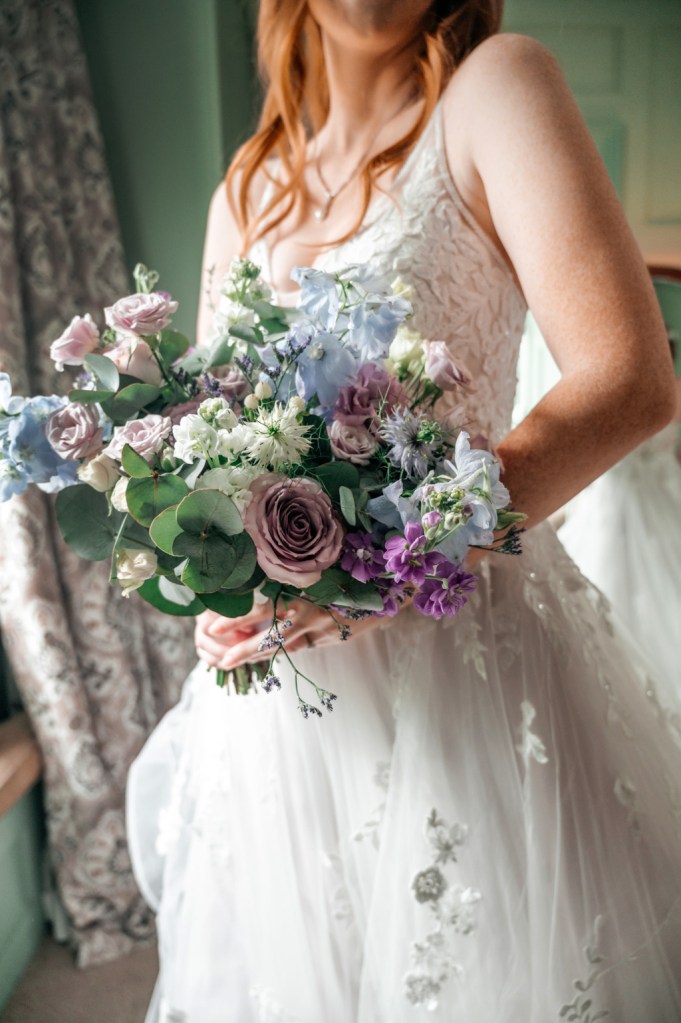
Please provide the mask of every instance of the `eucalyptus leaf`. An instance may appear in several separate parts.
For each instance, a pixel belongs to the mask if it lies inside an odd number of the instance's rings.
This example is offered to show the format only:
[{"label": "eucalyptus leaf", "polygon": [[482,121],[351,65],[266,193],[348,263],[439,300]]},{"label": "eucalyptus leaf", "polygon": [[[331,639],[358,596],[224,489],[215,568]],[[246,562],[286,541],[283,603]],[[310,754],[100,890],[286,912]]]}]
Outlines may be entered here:
[{"label": "eucalyptus leaf", "polygon": [[119,423],[125,422],[158,398],[162,393],[159,387],[141,382],[137,382],[126,385],[112,398],[103,403],[104,410],[114,422]]},{"label": "eucalyptus leaf", "polygon": [[147,461],[132,448],[129,444],[125,444],[122,452],[121,463],[128,475],[134,478],[147,478],[153,476],[153,471]]},{"label": "eucalyptus leaf", "polygon": [[124,519],[124,515],[114,510],[110,512],[106,496],[85,484],[78,484],[64,489],[56,495],[56,515],[60,530],[67,544],[81,557],[87,560],[98,561],[106,559],[111,555],[115,542]]},{"label": "eucalyptus leaf", "polygon": [[251,344],[258,345],[262,343],[263,339],[262,332],[255,328],[242,323],[236,323],[229,327],[229,332],[232,337],[245,341]]},{"label": "eucalyptus leaf", "polygon": [[360,582],[347,573],[339,569],[331,568],[324,571],[320,582],[310,587],[306,588],[305,593],[318,604],[327,605],[331,603],[341,606],[370,610],[382,610],[384,605],[381,595],[373,584]]},{"label": "eucalyptus leaf", "polygon": [[232,544],[234,548],[236,558],[234,568],[222,583],[222,588],[232,590],[241,589],[252,577],[257,564],[255,546],[250,536],[245,531],[232,537]]},{"label": "eucalyptus leaf", "polygon": [[209,535],[205,537],[183,533],[175,539],[174,548],[176,555],[188,557],[187,563],[181,574],[182,582],[197,593],[214,592],[219,589],[232,570],[236,561],[235,549],[223,538]]},{"label": "eucalyptus leaf", "polygon": [[188,617],[200,614],[205,608],[203,602],[193,594],[191,603],[182,603],[169,599],[161,589],[162,584],[166,583],[170,586],[176,586],[178,591],[191,593],[186,587],[171,582],[163,577],[155,577],[146,581],[136,591],[144,600],[164,613],[177,616]]},{"label": "eucalyptus leaf", "polygon": [[356,467],[350,463],[339,460],[323,464],[314,468],[314,475],[327,492],[333,501],[338,503],[340,499],[340,488],[345,487],[349,489],[355,489],[359,484],[359,473]]},{"label": "eucalyptus leaf", "polygon": [[339,498],[341,511],[348,524],[352,526],[356,526],[356,512],[354,496],[352,490],[345,486],[339,486]]},{"label": "eucalyptus leaf", "polygon": [[85,357],[84,362],[85,367],[92,372],[103,389],[109,390],[115,392],[119,389],[120,383],[119,371],[113,361],[105,355],[99,355],[91,354]]},{"label": "eucalyptus leaf", "polygon": [[172,555],[174,554],[173,545],[176,538],[182,531],[181,527],[177,524],[176,513],[177,505],[173,505],[160,512],[153,520],[149,528],[149,532],[151,539],[156,546],[166,553]]},{"label": "eucalyptus leaf", "polygon": [[172,505],[176,505],[189,493],[187,485],[180,477],[170,474],[155,475],[151,478],[130,480],[126,489],[126,501],[130,512],[137,521],[146,526],[150,526],[153,520],[159,513]]},{"label": "eucalyptus leaf", "polygon": [[182,500],[177,510],[177,522],[185,532],[197,534],[215,530],[227,536],[243,532],[243,522],[236,506],[233,501],[219,490],[209,489],[201,489],[190,493]]},{"label": "eucalyptus leaf", "polygon": [[202,595],[202,601],[208,609],[225,617],[239,617],[246,614],[252,609],[254,601],[253,593],[237,594],[220,592],[208,593]]},{"label": "eucalyptus leaf", "polygon": [[69,392],[68,397],[71,402],[83,404],[102,403],[113,397],[115,391],[103,390],[94,390],[74,389]]},{"label": "eucalyptus leaf", "polygon": [[160,332],[159,353],[160,357],[168,364],[173,364],[186,353],[189,347],[189,341],[187,337],[179,332],[171,329],[165,329]]}]

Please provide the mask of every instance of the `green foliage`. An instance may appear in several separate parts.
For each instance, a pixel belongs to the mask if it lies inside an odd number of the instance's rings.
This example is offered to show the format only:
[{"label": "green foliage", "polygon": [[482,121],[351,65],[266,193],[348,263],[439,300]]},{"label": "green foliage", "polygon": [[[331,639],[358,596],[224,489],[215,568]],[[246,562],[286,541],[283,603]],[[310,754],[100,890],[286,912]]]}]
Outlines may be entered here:
[{"label": "green foliage", "polygon": [[155,401],[162,393],[161,389],[157,386],[140,382],[134,382],[123,387],[114,397],[102,402],[102,407],[105,413],[112,419],[115,424],[122,424],[130,419],[135,418],[136,414]]},{"label": "green foliage", "polygon": [[115,392],[108,390],[88,390],[74,389],[69,392],[68,397],[71,402],[77,402],[81,404],[102,403],[113,397]]},{"label": "green foliage", "polygon": [[158,514],[151,523],[149,530],[150,537],[154,544],[164,552],[170,555],[174,554],[173,545],[176,537],[183,532],[177,522],[176,513],[177,505],[172,505]]},{"label": "green foliage", "polygon": [[85,367],[92,372],[101,388],[115,393],[120,387],[120,382],[119,372],[113,361],[104,355],[97,355],[91,354],[85,357],[84,362]]},{"label": "green foliage", "polygon": [[160,334],[160,339],[158,349],[159,355],[166,364],[171,365],[183,356],[187,351],[189,347],[189,341],[187,337],[179,332],[171,329],[164,329]]},{"label": "green foliage", "polygon": [[172,600],[161,591],[162,583],[166,584],[164,588],[166,594],[172,592],[172,586],[180,593],[182,589],[179,584],[166,580],[162,577],[155,577],[144,582],[142,586],[136,591],[144,600],[164,613],[184,617],[195,616],[201,613],[205,608],[204,603],[194,595],[189,603]]},{"label": "green foliage", "polygon": [[341,487],[352,490],[358,487],[360,477],[357,468],[348,462],[338,460],[317,466],[312,471],[314,476],[335,503],[340,505],[340,491]]},{"label": "green foliage", "polygon": [[341,511],[348,524],[352,526],[356,526],[356,516],[355,499],[352,490],[342,484],[339,488],[339,498]]},{"label": "green foliage", "polygon": [[59,526],[66,543],[81,557],[87,560],[98,561],[103,560],[110,556],[124,519],[122,514],[110,509],[105,495],[84,484],[79,484],[66,488],[58,493],[56,500],[56,513]]},{"label": "green foliage", "polygon": [[252,609],[253,603],[253,593],[237,594],[231,593],[220,592],[203,594],[201,599],[205,606],[216,613],[226,617],[238,617],[246,614]]},{"label": "green foliage", "polygon": [[126,501],[131,515],[140,523],[145,526],[150,526],[154,518],[162,511],[172,505],[178,504],[189,492],[187,485],[182,479],[177,476],[170,474],[160,475],[154,474],[149,478],[136,478],[129,481],[126,491]]},{"label": "green foliage", "polygon": [[148,462],[133,449],[129,444],[125,444],[122,453],[121,464],[128,475],[134,478],[145,478],[153,476],[153,472]]},{"label": "green foliage", "polygon": [[305,589],[305,595],[316,603],[322,605],[335,604],[356,609],[377,610],[383,610],[383,600],[375,586],[370,583],[362,583],[356,580],[348,573],[336,568],[331,568],[323,571],[321,580],[312,586]]}]

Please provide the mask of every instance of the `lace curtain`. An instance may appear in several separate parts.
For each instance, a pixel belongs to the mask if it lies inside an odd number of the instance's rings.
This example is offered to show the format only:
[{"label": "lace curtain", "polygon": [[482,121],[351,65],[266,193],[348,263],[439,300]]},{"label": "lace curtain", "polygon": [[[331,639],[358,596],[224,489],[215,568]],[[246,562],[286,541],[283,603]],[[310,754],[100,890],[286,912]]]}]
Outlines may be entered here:
[{"label": "lace curtain", "polygon": [[[124,791],[128,766],[157,720],[175,700],[193,656],[190,622],[162,617],[135,597],[126,602],[108,583],[108,564],[81,562],[64,546],[55,523],[52,500],[37,492],[0,506],[0,625],[10,664],[44,753],[49,850],[80,966],[115,958],[152,935],[153,921],[133,881],[125,839]],[[0,0],[0,369],[11,373],[16,393],[63,391],[67,382],[48,359],[48,346],[75,313],[89,311],[101,320],[101,307],[128,289],[111,190],[71,0]]]}]

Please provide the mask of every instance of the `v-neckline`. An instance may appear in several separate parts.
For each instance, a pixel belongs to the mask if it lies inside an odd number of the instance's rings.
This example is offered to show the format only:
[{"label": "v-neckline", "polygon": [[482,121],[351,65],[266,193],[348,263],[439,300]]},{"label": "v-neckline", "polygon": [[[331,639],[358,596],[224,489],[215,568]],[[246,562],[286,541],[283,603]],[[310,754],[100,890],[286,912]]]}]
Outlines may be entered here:
[{"label": "v-neckline", "polygon": [[[318,251],[314,259],[309,261],[304,265],[319,270],[319,262],[334,252],[339,251],[353,239],[375,225],[386,212],[400,203],[395,191],[402,183],[407,172],[413,165],[423,146],[424,141],[431,132],[435,119],[439,114],[442,97],[440,96],[427,122],[409,154],[395,176],[388,190],[382,191],[372,200],[365,216],[351,239],[343,243],[329,246]],[[281,290],[274,287],[272,276],[272,263],[270,247],[264,235],[252,246],[251,255],[260,250],[262,257],[254,261],[260,264],[263,276],[272,289],[274,299],[282,306],[293,305],[300,293],[300,288]],[[267,202],[271,193],[272,185],[269,181],[261,200],[261,208]]]}]

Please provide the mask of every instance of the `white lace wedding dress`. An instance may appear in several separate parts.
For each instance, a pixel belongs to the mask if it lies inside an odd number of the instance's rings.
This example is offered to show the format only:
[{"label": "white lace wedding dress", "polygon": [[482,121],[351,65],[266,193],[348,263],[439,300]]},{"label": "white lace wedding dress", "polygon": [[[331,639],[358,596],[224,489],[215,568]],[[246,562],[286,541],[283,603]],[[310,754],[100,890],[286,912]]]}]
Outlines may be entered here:
[{"label": "white lace wedding dress", "polygon": [[[159,725],[131,769],[127,820],[136,874],[149,903],[158,911],[161,969],[148,1023],[403,1023],[424,1018],[454,1023],[596,1023],[678,1023],[681,1015],[681,762],[677,718],[659,704],[653,686],[613,632],[606,603],[578,572],[547,525],[528,532],[521,558],[488,557],[477,595],[456,619],[435,623],[410,610],[345,644],[297,654],[302,669],[338,694],[335,712],[320,719],[303,720],[283,664],[283,691],[240,698],[224,693],[201,665],[189,677],[181,702]],[[467,409],[478,430],[497,443],[509,428],[524,302],[501,258],[466,213],[446,167],[438,112],[400,175],[400,209],[382,198],[357,236],[319,262],[328,265],[371,259],[415,286],[418,329],[430,339],[445,339],[474,373],[478,386]]]},{"label": "white lace wedding dress", "polygon": [[561,542],[584,574],[605,594],[650,661],[663,700],[681,700],[681,649],[678,636],[681,617],[681,467],[675,453],[679,424],[671,424],[648,440],[593,483],[568,505],[566,522],[558,533]]}]

